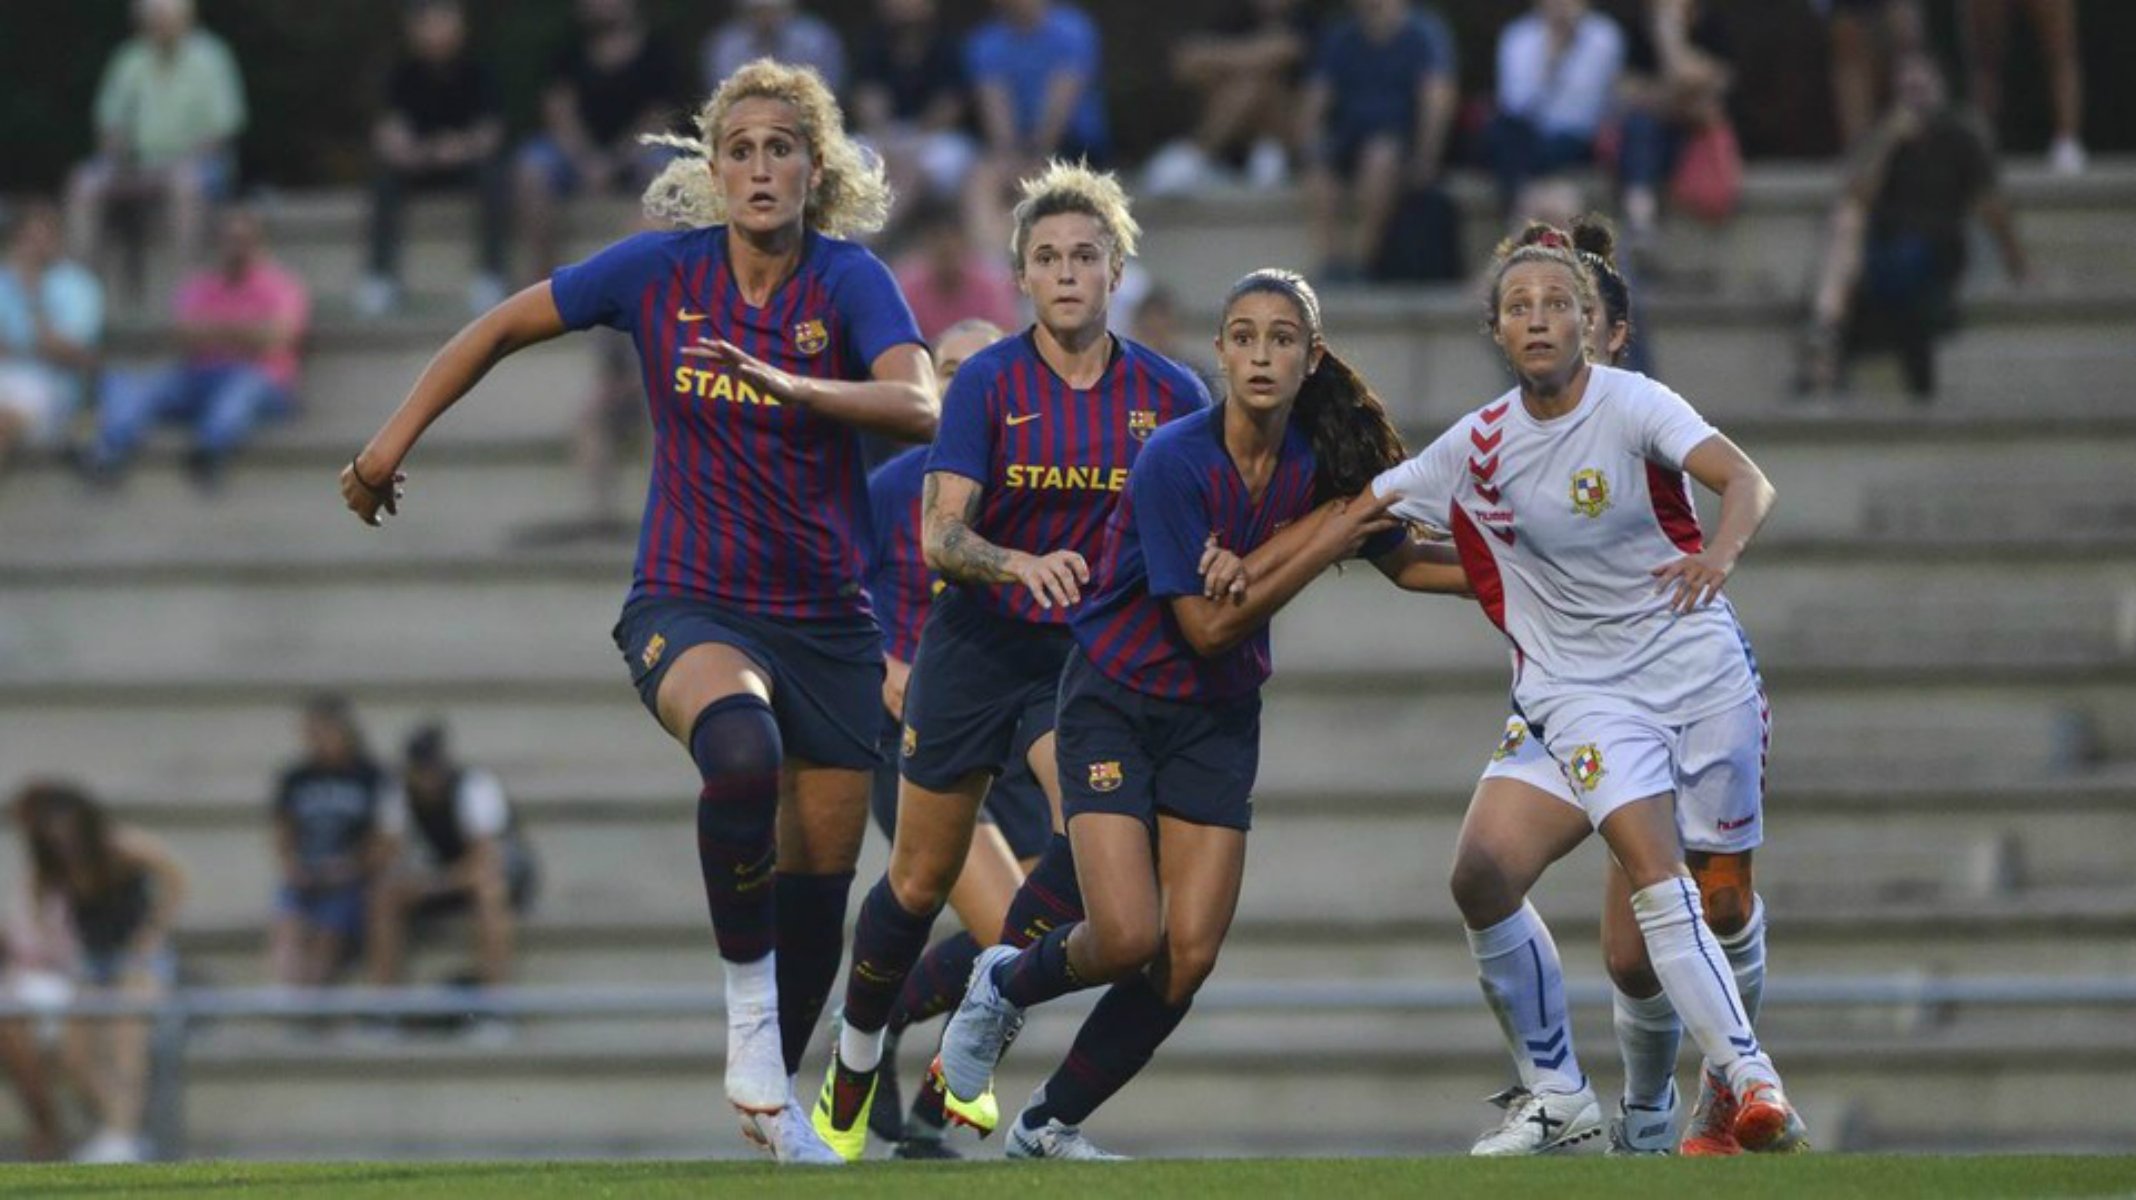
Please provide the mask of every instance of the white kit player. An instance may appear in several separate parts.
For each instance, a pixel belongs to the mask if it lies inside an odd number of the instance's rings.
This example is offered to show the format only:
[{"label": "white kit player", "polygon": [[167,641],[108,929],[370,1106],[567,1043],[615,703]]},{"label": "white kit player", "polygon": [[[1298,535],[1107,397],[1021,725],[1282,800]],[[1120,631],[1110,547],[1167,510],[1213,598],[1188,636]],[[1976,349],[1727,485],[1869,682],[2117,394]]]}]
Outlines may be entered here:
[{"label": "white kit player", "polygon": [[[1757,1039],[1726,955],[1707,923],[1685,861],[1684,845],[1753,846],[1758,838],[1767,715],[1754,661],[1721,587],[1771,507],[1773,490],[1755,464],[1669,389],[1641,375],[1588,363],[1582,338],[1600,315],[1595,278],[1565,232],[1534,225],[1497,252],[1489,325],[1520,386],[1459,421],[1423,452],[1375,481],[1378,494],[1401,493],[1397,516],[1451,531],[1477,601],[1512,643],[1514,717],[1498,768],[1536,786],[1495,790],[1504,802],[1472,804],[1462,830],[1451,881],[1485,988],[1521,1075],[1502,1127],[1478,1143],[1477,1153],[1532,1153],[1571,1148],[1602,1133],[1596,1098],[1573,1053],[1557,951],[1526,895],[1547,867],[1597,830],[1621,869],[1649,967],[1735,1104],[1731,1131],[1743,1150],[1804,1149],[1803,1129]],[[1702,544],[1685,473],[1722,496],[1722,514],[1712,544]],[[1522,770],[1515,757],[1541,743],[1557,776]]]}]

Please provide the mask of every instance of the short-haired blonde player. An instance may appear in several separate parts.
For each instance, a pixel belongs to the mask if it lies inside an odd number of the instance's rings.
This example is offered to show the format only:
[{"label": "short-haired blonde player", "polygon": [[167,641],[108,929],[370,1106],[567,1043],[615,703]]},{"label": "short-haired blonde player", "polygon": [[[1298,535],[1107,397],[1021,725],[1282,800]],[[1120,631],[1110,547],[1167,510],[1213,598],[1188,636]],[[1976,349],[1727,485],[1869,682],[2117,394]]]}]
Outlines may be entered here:
[{"label": "short-haired blonde player", "polygon": [[[1507,758],[1539,742],[1559,776],[1498,770],[1480,786],[1460,835],[1452,881],[1487,997],[1513,1052],[1523,1085],[1505,1097],[1506,1121],[1476,1144],[1476,1154],[1543,1153],[1601,1137],[1599,1105],[1573,1054],[1556,948],[1526,894],[1545,869],[1596,830],[1609,846],[1652,974],[1736,1103],[1729,1129],[1743,1150],[1803,1149],[1802,1127],[1756,1037],[1727,955],[1708,925],[1678,830],[1678,810],[1756,842],[1769,717],[1750,646],[1720,590],[1771,507],[1774,492],[1756,465],[1674,393],[1647,377],[1588,362],[1586,338],[1604,313],[1592,265],[1566,232],[1534,225],[1497,250],[1488,323],[1519,386],[1463,418],[1422,453],[1376,480],[1380,495],[1399,493],[1398,516],[1451,531],[1475,597],[1512,646],[1515,714],[1503,746]],[[1710,544],[1701,536],[1685,474],[1722,496],[1721,520]]]}]

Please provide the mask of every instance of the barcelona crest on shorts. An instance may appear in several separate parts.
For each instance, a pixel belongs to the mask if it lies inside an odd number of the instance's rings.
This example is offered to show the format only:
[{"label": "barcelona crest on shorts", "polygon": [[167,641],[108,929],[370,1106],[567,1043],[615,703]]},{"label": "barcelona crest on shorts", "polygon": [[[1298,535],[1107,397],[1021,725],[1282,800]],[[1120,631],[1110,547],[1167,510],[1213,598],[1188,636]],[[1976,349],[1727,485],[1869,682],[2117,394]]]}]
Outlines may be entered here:
[{"label": "barcelona crest on shorts", "polygon": [[1606,772],[1598,746],[1592,744],[1585,744],[1576,749],[1569,762],[1567,772],[1569,779],[1575,786],[1584,791],[1593,791]]},{"label": "barcelona crest on shorts", "polygon": [[1571,495],[1575,511],[1590,518],[1599,517],[1610,505],[1610,490],[1605,476],[1599,469],[1583,469],[1575,473],[1572,480]]},{"label": "barcelona crest on shorts", "polygon": [[1501,741],[1492,754],[1493,761],[1503,761],[1517,752],[1528,736],[1527,726],[1520,720],[1515,718],[1508,721]]},{"label": "barcelona crest on shorts", "polygon": [[641,654],[641,659],[644,669],[650,671],[659,663],[664,653],[666,642],[665,636],[656,632],[645,646]]},{"label": "barcelona crest on shorts", "polygon": [[918,735],[915,727],[907,723],[903,729],[901,745],[901,754],[905,757],[910,757],[916,753]]},{"label": "barcelona crest on shorts", "polygon": [[1108,793],[1116,790],[1122,785],[1124,778],[1121,763],[1117,761],[1093,762],[1089,767],[1088,786],[1093,792]]},{"label": "barcelona crest on shorts", "polygon": [[822,352],[828,345],[827,329],[822,319],[813,319],[796,324],[792,331],[791,339],[795,352],[812,358]]},{"label": "barcelona crest on shorts", "polygon": [[1128,415],[1128,428],[1132,436],[1139,441],[1146,440],[1154,432],[1157,422],[1157,414],[1155,410],[1147,409],[1131,409]]}]

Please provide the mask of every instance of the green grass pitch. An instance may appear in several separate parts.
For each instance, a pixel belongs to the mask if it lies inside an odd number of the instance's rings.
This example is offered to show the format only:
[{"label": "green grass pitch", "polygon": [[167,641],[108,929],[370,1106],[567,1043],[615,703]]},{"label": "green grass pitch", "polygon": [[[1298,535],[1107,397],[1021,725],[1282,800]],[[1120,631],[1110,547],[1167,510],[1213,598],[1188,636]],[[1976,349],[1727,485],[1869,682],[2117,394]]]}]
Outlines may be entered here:
[{"label": "green grass pitch", "polygon": [[210,1163],[135,1167],[0,1167],[0,1197],[235,1196],[310,1198],[369,1197],[398,1200],[571,1197],[850,1197],[868,1200],[937,1200],[991,1194],[1010,1200],[1125,1196],[1140,1200],[1204,1197],[1239,1200],[1297,1196],[1349,1200],[1371,1197],[1490,1198],[1549,1196],[1570,1200],[1654,1200],[1690,1194],[1730,1200],[1786,1197],[1938,1198],[2136,1196],[2136,1157],[1932,1157],[1809,1155],[1788,1158],[1690,1161],[1583,1158],[1479,1162],[1462,1158],[1150,1161],[1109,1165],[976,1163],[946,1164],[873,1163],[842,1170],[781,1169],[765,1164],[699,1162],[431,1164],[363,1163],[311,1165]]}]

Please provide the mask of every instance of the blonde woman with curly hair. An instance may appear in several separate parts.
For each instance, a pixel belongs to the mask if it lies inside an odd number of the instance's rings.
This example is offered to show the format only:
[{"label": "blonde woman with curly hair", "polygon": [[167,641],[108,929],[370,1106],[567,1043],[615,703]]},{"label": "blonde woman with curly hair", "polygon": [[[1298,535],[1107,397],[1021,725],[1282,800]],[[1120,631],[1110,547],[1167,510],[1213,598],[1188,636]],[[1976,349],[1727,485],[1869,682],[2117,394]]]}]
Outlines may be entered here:
[{"label": "blonde woman with curly hair", "polygon": [[689,753],[702,778],[696,823],[703,883],[725,974],[728,1022],[725,1089],[748,1134],[785,1161],[835,1161],[792,1096],[791,1076],[837,970],[847,893],[865,828],[882,676],[881,635],[863,584],[863,547],[870,525],[860,432],[920,443],[933,437],[940,403],[927,349],[889,272],[867,249],[841,238],[880,226],[889,198],[879,167],[856,151],[829,90],[812,70],[757,60],[730,77],[697,115],[698,138],[654,138],[685,153],[645,193],[646,210],[680,228],[634,235],[516,295],[460,332],[426,368],[402,406],[340,476],[346,505],[370,525],[396,512],[406,476],[400,469],[421,433],[507,355],[570,331],[604,324],[634,337],[652,414],[654,465],[631,589],[613,635],[644,704]]},{"label": "blonde woman with curly hair", "polygon": [[[888,872],[866,896],[858,916],[838,1046],[814,1116],[819,1134],[849,1161],[861,1155],[878,1078],[887,1016],[965,862],[980,807],[992,783],[1014,760],[1026,763],[1046,794],[1055,835],[1011,905],[999,939],[1017,945],[1082,915],[1074,861],[1062,829],[1053,722],[1061,671],[1075,645],[1068,624],[1090,585],[1104,531],[1142,444],[1163,424],[1208,406],[1205,388],[1189,370],[1107,330],[1107,309],[1140,233],[1115,177],[1057,160],[1021,185],[1010,246],[1020,288],[1033,302],[1036,324],[969,357],[952,380],[922,486],[923,555],[947,584],[926,616],[905,697],[898,818]],[[948,1117],[986,1132],[999,1120],[992,1090],[951,1088],[943,1095]]]}]

